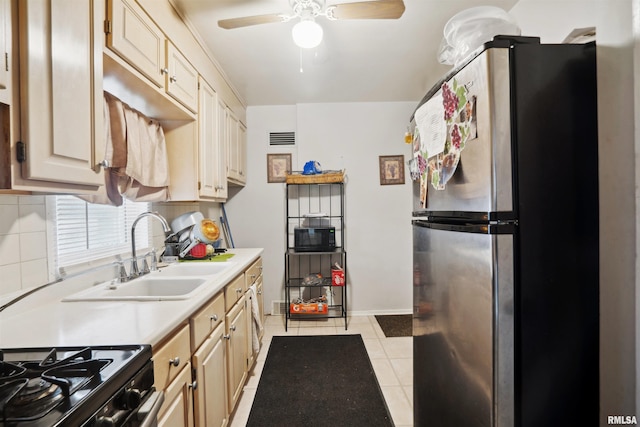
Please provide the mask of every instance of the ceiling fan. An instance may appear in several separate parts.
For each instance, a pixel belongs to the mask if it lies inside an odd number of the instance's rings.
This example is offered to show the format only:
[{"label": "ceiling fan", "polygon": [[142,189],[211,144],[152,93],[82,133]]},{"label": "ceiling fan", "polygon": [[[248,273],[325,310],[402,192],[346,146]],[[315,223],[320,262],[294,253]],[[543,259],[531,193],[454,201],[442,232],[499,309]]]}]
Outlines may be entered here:
[{"label": "ceiling fan", "polygon": [[269,14],[219,20],[218,24],[221,28],[230,29],[269,23],[286,22],[299,18],[300,20],[292,30],[292,35],[296,44],[303,48],[313,48],[321,43],[323,32],[322,27],[315,22],[315,18],[321,16],[331,20],[358,19],[399,19],[406,9],[403,0],[374,0],[325,6],[325,0],[289,0],[292,10],[292,14]]}]

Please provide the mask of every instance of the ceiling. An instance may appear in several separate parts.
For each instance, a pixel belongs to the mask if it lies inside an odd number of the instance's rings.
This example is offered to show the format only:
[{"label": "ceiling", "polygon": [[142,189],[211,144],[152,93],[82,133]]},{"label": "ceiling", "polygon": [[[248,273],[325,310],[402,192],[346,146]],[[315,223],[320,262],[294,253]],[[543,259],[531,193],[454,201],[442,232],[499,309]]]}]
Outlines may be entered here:
[{"label": "ceiling", "polygon": [[[265,24],[228,30],[218,27],[217,20],[223,19],[274,13],[291,13],[290,0],[171,0],[178,10],[199,34],[214,56],[246,105],[291,105],[302,103],[419,101],[425,92],[452,67],[438,63],[437,56],[444,26],[453,15],[467,8],[484,5],[496,6],[508,11],[518,0],[404,0],[406,9],[402,17],[396,20],[354,20],[330,21],[320,16],[316,21],[324,28],[324,38],[319,48],[303,50],[295,46],[291,37],[291,28],[297,21]],[[358,1],[356,0],[327,0],[326,5]]]}]

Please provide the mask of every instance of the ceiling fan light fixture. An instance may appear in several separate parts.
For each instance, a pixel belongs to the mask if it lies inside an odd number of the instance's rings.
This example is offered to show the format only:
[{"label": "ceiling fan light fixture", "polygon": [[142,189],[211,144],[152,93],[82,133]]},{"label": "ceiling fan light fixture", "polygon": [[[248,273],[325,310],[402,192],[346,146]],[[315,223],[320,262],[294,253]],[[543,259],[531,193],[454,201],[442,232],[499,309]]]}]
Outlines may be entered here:
[{"label": "ceiling fan light fixture", "polygon": [[317,47],[321,43],[323,36],[323,30],[321,26],[312,19],[304,19],[295,24],[292,30],[292,37],[295,44],[301,48],[309,49]]}]

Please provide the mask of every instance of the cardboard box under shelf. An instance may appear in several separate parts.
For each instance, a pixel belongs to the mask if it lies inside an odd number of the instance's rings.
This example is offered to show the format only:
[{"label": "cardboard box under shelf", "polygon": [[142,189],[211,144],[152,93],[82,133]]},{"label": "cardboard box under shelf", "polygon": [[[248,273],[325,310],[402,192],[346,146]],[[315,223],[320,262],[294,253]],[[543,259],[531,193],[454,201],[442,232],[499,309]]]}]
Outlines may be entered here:
[{"label": "cardboard box under shelf", "polygon": [[286,175],[286,184],[305,184],[328,183],[340,183],[344,181],[344,170],[341,171],[328,171],[318,174],[308,175],[304,175],[300,172],[294,171]]},{"label": "cardboard box under shelf", "polygon": [[319,315],[328,313],[328,305],[325,303],[306,303],[298,304],[290,303],[290,314],[309,314],[313,315],[314,314]]}]

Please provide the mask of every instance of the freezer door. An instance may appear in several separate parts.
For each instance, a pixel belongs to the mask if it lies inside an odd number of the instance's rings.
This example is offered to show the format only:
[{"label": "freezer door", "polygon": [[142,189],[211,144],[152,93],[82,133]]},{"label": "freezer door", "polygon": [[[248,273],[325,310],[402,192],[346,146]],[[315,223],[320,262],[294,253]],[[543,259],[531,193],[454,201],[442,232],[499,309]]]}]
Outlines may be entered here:
[{"label": "freezer door", "polygon": [[513,234],[485,234],[483,226],[475,226],[466,231],[451,231],[446,225],[422,223],[414,220],[414,304],[413,327],[414,361],[414,426],[432,425],[435,419],[438,426],[500,427],[513,426],[514,417],[513,312]]},{"label": "freezer door", "polygon": [[[414,180],[414,211],[427,210],[437,212],[457,211],[474,212],[513,212],[512,187],[512,180],[509,60],[508,48],[491,48],[482,53],[446,82],[452,86],[454,78],[457,85],[463,85],[468,91],[466,96],[467,100],[475,98],[475,132],[467,139],[454,172],[446,183],[443,189],[436,190],[428,180]],[[426,148],[426,139],[440,140],[444,138],[437,127],[422,126],[420,131],[421,147]],[[421,108],[438,112],[434,105],[443,102],[442,88]],[[437,121],[439,117],[431,117],[429,121],[433,120]],[[422,203],[426,196],[426,206]],[[419,114],[415,113],[417,122]]]}]

